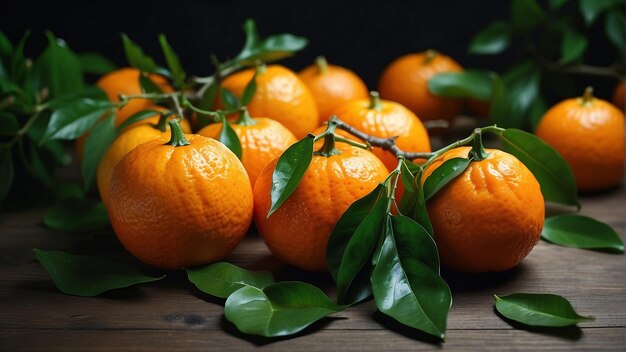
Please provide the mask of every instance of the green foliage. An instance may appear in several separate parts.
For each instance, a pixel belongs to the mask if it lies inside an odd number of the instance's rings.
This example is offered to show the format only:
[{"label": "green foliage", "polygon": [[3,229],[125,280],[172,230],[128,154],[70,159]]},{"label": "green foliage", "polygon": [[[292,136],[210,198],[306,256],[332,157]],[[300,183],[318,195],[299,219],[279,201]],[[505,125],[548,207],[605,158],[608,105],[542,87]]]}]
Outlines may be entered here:
[{"label": "green foliage", "polygon": [[455,178],[464,172],[471,162],[471,159],[465,158],[454,158],[446,161],[441,165],[425,180],[424,186],[424,196],[426,201],[430,199],[434,194]]},{"label": "green foliage", "polygon": [[515,293],[505,296],[501,296],[495,295],[496,305],[496,310],[505,317],[529,326],[548,327],[562,327],[574,325],[582,322],[593,321],[594,317],[587,317],[577,314],[568,300],[558,295],[548,294]]},{"label": "green foliage", "polygon": [[217,262],[203,267],[186,270],[189,281],[193,283],[200,290],[210,295],[221,298],[226,298],[233,293],[243,287],[249,286],[262,289],[276,282],[271,272],[260,271],[254,272],[236,266],[226,262]]},{"label": "green foliage", "polygon": [[574,214],[569,214],[547,218],[542,231],[541,238],[552,243],[568,247],[605,251],[617,253],[624,253],[624,245],[619,235],[611,227],[606,224],[585,216]]},{"label": "green foliage", "polygon": [[81,199],[83,194],[78,192],[77,196],[68,197],[64,197],[55,203],[48,209],[43,219],[43,223],[48,227],[55,230],[67,232],[80,232],[106,230],[109,226],[109,220],[106,209],[102,203],[87,199]]},{"label": "green foliage", "polygon": [[229,148],[237,157],[237,158],[241,159],[242,155],[242,149],[240,141],[236,133],[223,114],[220,114],[221,124],[222,122],[222,128],[219,135],[218,140]]}]

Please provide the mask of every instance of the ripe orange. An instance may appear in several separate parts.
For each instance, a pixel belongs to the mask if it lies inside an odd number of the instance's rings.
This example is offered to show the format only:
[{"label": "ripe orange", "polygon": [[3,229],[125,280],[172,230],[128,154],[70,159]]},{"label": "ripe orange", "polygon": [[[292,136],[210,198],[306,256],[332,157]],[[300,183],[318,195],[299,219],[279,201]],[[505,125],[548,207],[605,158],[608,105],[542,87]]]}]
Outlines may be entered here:
[{"label": "ripe orange", "polygon": [[[173,138],[169,142],[162,138],[145,143],[130,151],[115,167],[111,180],[108,211],[112,226],[119,240],[128,251],[146,264],[165,269],[180,269],[204,264],[224,258],[232,251],[246,233],[252,218],[252,190],[244,167],[234,154],[222,144],[212,139],[197,135],[183,135],[177,122],[171,121]],[[189,145],[172,146],[171,142],[181,142],[185,137]]]},{"label": "ripe orange", "polygon": [[[241,160],[247,172],[250,179],[251,185],[255,184],[257,178],[266,164],[282,154],[289,146],[297,141],[293,134],[285,127],[278,122],[269,118],[250,118],[246,110],[240,114],[240,119],[232,127],[240,140],[242,149],[242,156]],[[218,138],[222,128],[222,123],[210,124],[199,131],[198,134],[212,138]]]},{"label": "ripe orange", "polygon": [[[478,272],[503,271],[512,268],[525,258],[539,240],[544,221],[544,202],[539,185],[533,174],[514,156],[498,150],[486,149],[488,156],[484,160],[471,162],[468,168],[427,202],[427,210],[433,226],[435,238],[443,265],[454,270],[465,272]],[[445,161],[457,157],[467,158],[471,147],[459,147],[451,150],[443,154],[427,167],[424,173],[423,181]]]},{"label": "ripe orange", "polygon": [[591,88],[587,88],[584,97],[567,99],[554,106],[545,113],[536,129],[536,135],[554,147],[568,163],[572,169],[579,190],[597,190],[606,188],[619,184],[624,177],[624,113],[606,101],[593,97]]},{"label": "ripe orange", "polygon": [[437,74],[445,72],[457,72],[462,71],[462,67],[450,57],[432,50],[423,52],[405,55],[396,59],[386,67],[381,76],[378,88],[382,98],[397,102],[405,106],[412,111],[423,121],[437,119],[450,120],[460,112],[463,103],[462,99],[451,99],[432,95],[428,89],[428,81]]},{"label": "ripe orange", "polygon": [[[307,87],[294,72],[280,65],[270,65],[257,67],[257,88],[253,98],[247,106],[250,114],[254,117],[259,116],[267,116],[278,121],[286,127],[298,138],[302,138],[315,129],[319,124],[317,107],[313,96]],[[245,88],[255,73],[255,69],[247,69],[229,76],[222,81],[222,86],[238,97],[242,95]]]},{"label": "ripe orange", "polygon": [[[169,125],[167,125],[165,131],[161,131],[155,126],[159,121],[160,115],[155,115],[130,126],[121,134],[117,137],[109,147],[99,163],[97,171],[97,185],[100,196],[106,208],[108,208],[109,189],[112,174],[115,167],[118,163],[126,154],[139,145],[148,141],[161,138],[167,140],[170,138]],[[182,120],[181,125],[183,132],[187,133],[191,132],[188,121]],[[157,107],[149,107],[155,110],[164,110],[163,108]]]},{"label": "ripe orange", "polygon": [[624,111],[625,107],[626,94],[625,90],[626,82],[622,81],[615,86],[613,93],[612,101],[620,110]]},{"label": "ripe orange", "polygon": [[[410,111],[400,104],[390,101],[380,100],[374,91],[370,100],[357,100],[346,103],[337,109],[334,114],[338,116],[341,120],[361,131],[376,137],[385,138],[397,136],[396,143],[399,148],[405,151],[418,152],[430,152],[431,150],[428,134],[421,121]],[[393,170],[397,164],[397,160],[394,155],[379,148],[374,148],[373,153],[380,158],[389,170]]]},{"label": "ripe orange", "polygon": [[285,262],[308,271],[327,271],[327,267],[325,254],[327,242],[334,226],[341,216],[352,203],[372,191],[388,174],[387,169],[371,152],[342,143],[337,143],[336,148],[340,150],[341,154],[330,156],[314,155],[311,163],[297,188],[278,210],[267,219],[266,217],[271,206],[270,193],[272,182],[272,175],[278,160],[274,160],[264,168],[254,187],[254,204],[255,222],[268,247],[276,257]]},{"label": "ripe orange", "polygon": [[351,100],[363,99],[367,99],[368,95],[368,91],[367,87],[360,77],[350,70],[336,65],[329,65],[324,57],[318,57],[315,64],[310,65],[298,73],[301,80],[308,86],[316,101],[318,110],[320,123],[327,121],[335,109],[341,105]]}]

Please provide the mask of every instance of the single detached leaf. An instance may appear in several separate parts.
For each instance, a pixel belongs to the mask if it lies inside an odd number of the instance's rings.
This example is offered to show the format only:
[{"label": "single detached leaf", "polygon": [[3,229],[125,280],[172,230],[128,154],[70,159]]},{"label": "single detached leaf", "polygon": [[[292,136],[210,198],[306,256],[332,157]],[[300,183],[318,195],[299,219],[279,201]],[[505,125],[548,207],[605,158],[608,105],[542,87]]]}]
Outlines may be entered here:
[{"label": "single detached leaf", "polygon": [[524,32],[528,32],[541,22],[545,20],[545,16],[542,9],[536,1],[537,0],[512,0],[511,7],[511,19],[513,27],[518,30]]},{"label": "single detached leaf", "polygon": [[118,133],[125,130],[125,129],[134,124],[141,121],[154,116],[160,115],[161,111],[149,109],[143,110],[137,112],[132,115],[127,119],[119,126],[117,128]]},{"label": "single detached leaf", "polygon": [[337,305],[330,300],[323,292],[316,287],[302,282],[279,282],[261,289],[250,286],[244,286],[230,295],[226,301],[224,311],[225,317],[237,327],[243,333],[268,337],[284,336],[294,334],[304,329],[311,324],[328,315],[342,311],[345,307]]},{"label": "single detached leaf", "polygon": [[439,260],[436,246],[434,241],[428,233],[416,222],[404,216],[394,216],[387,222],[385,238],[380,251],[379,257],[372,273],[371,280],[376,305],[381,312],[408,326],[443,339],[445,334],[448,311],[451,305],[451,293],[449,287],[439,274]]},{"label": "single detached leaf", "polygon": [[102,121],[95,125],[86,139],[83,152],[85,157],[83,157],[81,164],[81,175],[83,180],[84,190],[89,190],[95,178],[97,168],[103,156],[116,136],[115,121],[115,115],[112,113]]},{"label": "single detached leaf", "polygon": [[592,24],[596,20],[600,14],[608,9],[614,5],[624,6],[622,0],[579,0],[579,8],[582,15],[585,21],[588,26]]},{"label": "single detached leaf", "polygon": [[98,119],[110,109],[112,105],[107,101],[94,100],[89,98],[84,98],[63,106],[53,112],[45,133],[42,139],[41,143],[53,139],[74,139],[79,137],[89,130],[93,126],[97,123]]},{"label": "single detached leaf", "polygon": [[624,244],[619,235],[608,225],[586,216],[574,214],[568,214],[551,217],[546,219],[541,235],[542,239],[562,246],[607,251],[620,253],[624,253]]},{"label": "single detached leaf", "polygon": [[468,52],[471,54],[482,54],[480,55],[498,54],[507,49],[510,43],[511,31],[510,26],[508,23],[501,21],[494,21],[474,36],[469,45]]},{"label": "single detached leaf", "polygon": [[69,232],[82,232],[103,230],[108,228],[109,224],[108,214],[102,202],[87,199],[71,198],[65,198],[52,205],[47,211],[43,219],[43,223],[48,227],[55,230]]},{"label": "single detached leaf", "polygon": [[12,162],[11,148],[8,146],[0,146],[0,202],[2,202],[7,195],[11,188],[13,181],[14,175],[13,160]]},{"label": "single detached leaf", "polygon": [[89,52],[91,53],[82,53],[77,56],[79,60],[81,69],[83,72],[92,74],[103,75],[112,71],[116,69],[117,67],[113,62],[101,54],[97,53]]},{"label": "single detached leaf", "polygon": [[352,304],[367,298],[371,295],[371,285],[369,281],[371,270],[371,258],[379,239],[386,216],[387,199],[386,195],[386,189],[381,183],[374,190],[364,197],[354,202],[342,215],[334,227],[327,244],[326,255],[329,270],[337,284],[337,301],[342,304]]},{"label": "single detached leaf", "polygon": [[218,140],[225,145],[241,160],[242,154],[242,149],[240,140],[238,136],[232,127],[228,122],[228,120],[224,117],[226,116],[222,116],[222,128],[219,135]]},{"label": "single detached leaf", "polygon": [[507,129],[499,135],[499,136],[506,150],[523,162],[534,175],[540,184],[543,196],[548,201],[569,205],[580,206],[577,196],[577,190],[573,174],[568,164],[555,149],[534,135],[517,129]]},{"label": "single detached leaf", "polygon": [[264,271],[250,271],[226,262],[217,262],[200,268],[186,269],[188,278],[197,288],[206,293],[215,297],[226,298],[232,293],[245,286],[250,286],[262,289],[274,283],[275,281],[273,276],[270,272]]},{"label": "single detached leaf", "polygon": [[441,165],[428,177],[424,183],[424,196],[426,201],[431,198],[441,189],[455,178],[464,172],[470,164],[471,160],[466,158],[454,158],[446,161]]},{"label": "single detached leaf", "polygon": [[558,295],[548,294],[515,293],[505,296],[494,295],[496,302],[496,310],[506,318],[531,326],[550,327],[561,327],[574,325],[578,323],[589,321],[593,321],[594,317],[587,317],[577,314],[568,300]]},{"label": "single detached leaf", "polygon": [[239,108],[241,104],[240,103],[236,96],[229,90],[225,88],[221,88],[220,91],[220,95],[224,104],[224,105],[227,110],[231,110]]},{"label": "single detached leaf", "polygon": [[621,8],[622,6],[621,12],[616,10],[608,11],[605,24],[605,31],[607,36],[611,42],[617,49],[621,55],[624,55],[625,49],[625,45],[626,37],[624,31],[625,25],[623,5],[622,3]]},{"label": "single detached leaf", "polygon": [[144,274],[134,267],[117,263],[109,259],[105,258],[71,254],[59,251],[49,251],[33,249],[38,260],[49,273],[58,289],[64,293],[70,295],[89,297],[96,296],[109,290],[127,287],[132,285],[160,280],[166,276],[150,276]]},{"label": "single detached leaf", "polygon": [[428,88],[431,93],[440,96],[452,98],[472,98],[484,101],[489,101],[492,96],[492,80],[489,72],[477,70],[466,70],[461,72],[440,73],[431,78],[428,82]]},{"label": "single detached leaf", "polygon": [[126,57],[129,65],[133,67],[137,68],[143,72],[157,72],[157,66],[153,59],[145,54],[141,48],[129,38],[126,34],[122,34],[122,39]]},{"label": "single detached leaf", "polygon": [[163,34],[159,34],[159,41],[167,63],[173,81],[177,87],[183,87],[185,80],[186,74],[183,68],[179,58],[168,42],[166,36]]},{"label": "single detached leaf", "polygon": [[563,64],[567,64],[571,63],[580,59],[584,53],[588,45],[588,41],[586,37],[573,29],[566,27],[561,44],[561,55],[560,62]]},{"label": "single detached leaf", "polygon": [[267,217],[271,216],[289,197],[297,187],[301,179],[308,168],[313,156],[314,139],[308,136],[289,147],[279,158],[272,177],[271,200],[271,207],[268,213]]},{"label": "single detached leaf", "polygon": [[248,84],[246,86],[242,95],[241,100],[241,106],[247,106],[253,98],[257,88],[256,79],[256,73],[255,73]]}]

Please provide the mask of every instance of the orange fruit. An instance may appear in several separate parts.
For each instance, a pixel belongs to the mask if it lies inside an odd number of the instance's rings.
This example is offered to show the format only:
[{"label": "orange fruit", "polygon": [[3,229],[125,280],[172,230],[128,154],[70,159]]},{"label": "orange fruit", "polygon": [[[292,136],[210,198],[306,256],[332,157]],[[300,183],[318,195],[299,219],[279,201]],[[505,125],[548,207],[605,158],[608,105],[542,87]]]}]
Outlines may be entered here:
[{"label": "orange fruit", "polygon": [[329,65],[323,57],[318,57],[315,64],[310,65],[298,73],[301,80],[307,85],[314,97],[317,104],[320,123],[327,121],[335,109],[341,105],[351,100],[363,99],[367,99],[368,95],[368,89],[362,79],[351,70],[335,65]]},{"label": "orange fruit", "polygon": [[[334,113],[343,121],[360,131],[376,137],[385,138],[397,136],[396,145],[404,151],[417,152],[430,152],[431,150],[428,134],[421,121],[409,110],[400,104],[390,101],[380,100],[374,91],[370,100],[354,100],[339,107]],[[379,148],[374,148],[373,153],[380,158],[389,170],[394,170],[398,162],[394,155]]]},{"label": "orange fruit", "polygon": [[[162,138],[167,140],[170,138],[169,125],[167,125],[165,131],[161,131],[155,126],[159,121],[160,115],[155,115],[130,126],[115,139],[101,159],[97,171],[97,185],[100,196],[105,206],[108,207],[109,190],[111,178],[114,169],[117,164],[126,154],[139,145],[151,140]],[[183,132],[187,133],[191,132],[189,124],[186,120],[182,120],[181,125]],[[151,107],[151,109],[160,110],[166,110],[160,107]]]},{"label": "orange fruit", "polygon": [[[241,160],[247,172],[250,179],[251,185],[254,185],[258,176],[267,163],[280,156],[289,146],[297,141],[293,134],[285,127],[278,122],[269,118],[250,118],[247,111],[240,113],[241,117],[237,123],[231,125],[240,140],[242,149],[242,156]],[[222,129],[222,123],[216,123],[207,126],[200,130],[198,134],[208,137],[217,139]]]},{"label": "orange fruit", "polygon": [[[539,240],[544,221],[544,203],[539,184],[532,173],[514,156],[499,150],[486,149],[488,155],[484,160],[471,162],[466,170],[437,193],[427,203],[427,210],[432,223],[442,265],[461,272],[480,272],[503,271],[512,268],[525,258]],[[459,147],[444,153],[424,170],[423,181],[444,162],[455,157],[467,158],[471,147]]]},{"label": "orange fruit", "polygon": [[620,183],[624,175],[624,113],[606,101],[593,97],[591,88],[587,88],[583,97],[567,99],[555,105],[546,112],[540,121],[535,134],[555,148],[563,157],[567,161],[573,172],[579,190],[596,190],[608,188]]},{"label": "orange fruit", "polygon": [[[218,141],[200,135],[184,135],[176,121],[170,121],[173,131],[171,141],[161,138],[140,145],[127,154],[115,167],[111,180],[108,212],[115,233],[122,244],[129,252],[147,264],[164,269],[178,269],[196,266],[222,259],[233,250],[245,234],[251,222],[253,201],[250,183],[243,165],[231,151]],[[188,139],[188,145],[173,146],[172,142],[180,142]]]},{"label": "orange fruit", "polygon": [[327,271],[325,252],[328,240],[334,226],[341,216],[353,202],[371,192],[388,174],[387,169],[371,152],[342,143],[337,143],[336,148],[340,150],[341,154],[329,156],[315,155],[297,188],[285,202],[270,217],[266,218],[271,205],[270,193],[273,172],[277,164],[278,157],[266,166],[257,180],[254,189],[254,210],[255,222],[268,247],[277,258],[284,262],[309,271]]},{"label": "orange fruit", "polygon": [[256,71],[258,71],[256,80],[257,88],[254,96],[247,107],[251,116],[268,116],[284,125],[298,138],[302,138],[315,129],[319,124],[317,107],[313,96],[307,87],[294,72],[280,65],[261,66],[256,69],[247,69],[236,73],[229,76],[222,81],[222,86],[230,91],[237,97],[241,97],[245,88],[252,78]]},{"label": "orange fruit", "polygon": [[626,82],[622,81],[615,86],[613,93],[612,101],[620,110],[624,111],[625,107],[626,94],[625,90]]},{"label": "orange fruit", "polygon": [[451,99],[432,95],[428,89],[428,81],[437,74],[445,72],[457,72],[462,71],[462,67],[453,59],[445,55],[432,50],[401,56],[387,66],[381,76],[378,88],[382,98],[397,102],[405,106],[416,114],[422,121],[437,119],[450,120],[460,112],[463,103],[462,99]]}]

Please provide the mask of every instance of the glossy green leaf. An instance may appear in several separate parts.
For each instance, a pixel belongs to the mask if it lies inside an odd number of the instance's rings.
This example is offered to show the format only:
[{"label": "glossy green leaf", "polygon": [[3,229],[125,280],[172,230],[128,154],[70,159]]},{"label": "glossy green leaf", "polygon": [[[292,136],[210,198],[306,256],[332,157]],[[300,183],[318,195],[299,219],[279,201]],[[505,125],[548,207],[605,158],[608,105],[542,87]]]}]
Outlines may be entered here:
[{"label": "glossy green leaf", "polygon": [[238,109],[241,105],[237,97],[229,90],[225,88],[221,88],[220,91],[220,96],[224,105],[227,110],[231,110]]},{"label": "glossy green leaf", "polygon": [[91,53],[84,53],[78,54],[78,58],[80,63],[81,70],[86,73],[94,74],[99,75],[103,75],[115,70],[117,67],[113,62],[101,54],[97,53],[89,52]]},{"label": "glossy green leaf", "polygon": [[7,60],[11,57],[13,56],[13,46],[11,42],[1,30],[0,32],[0,61]]},{"label": "glossy green leaf", "polygon": [[219,135],[218,140],[225,145],[241,160],[242,154],[242,149],[240,140],[238,136],[232,127],[228,122],[228,120],[224,117],[226,116],[222,116],[222,127]]},{"label": "glossy green leaf", "polygon": [[301,179],[308,168],[313,156],[313,151],[314,139],[308,136],[289,147],[279,158],[272,177],[271,198],[271,207],[268,213],[267,217],[271,216],[289,197],[297,187]]},{"label": "glossy green leaf", "polygon": [[40,78],[44,81],[40,84],[48,87],[50,91],[50,97],[55,98],[67,94],[81,91],[84,87],[84,80],[80,60],[61,38],[56,38],[51,32],[47,32],[48,42],[48,46],[41,56],[38,61],[37,68]]},{"label": "glossy green leaf", "polygon": [[372,273],[371,280],[375,302],[380,311],[405,325],[443,339],[445,335],[447,316],[452,301],[449,287],[439,274],[439,260],[434,240],[430,236],[421,226],[414,221],[404,216],[394,216],[387,222],[385,238],[380,251],[380,255]]},{"label": "glossy green leaf", "polygon": [[465,158],[453,158],[446,161],[431,173],[424,183],[424,196],[426,201],[433,197],[437,192],[454,179],[465,171],[472,160]]},{"label": "glossy green leaf", "polygon": [[237,60],[242,61],[247,60],[251,58],[255,55],[257,47],[260,41],[260,38],[256,27],[256,23],[251,19],[247,19],[244,23],[243,27],[246,37],[244,45],[241,51],[237,56]]},{"label": "glossy green leaf", "polygon": [[[204,110],[211,111],[214,109],[215,101],[220,87],[217,82],[212,82],[209,86],[204,92],[201,100],[198,106],[199,108]],[[203,115],[199,114],[199,117],[203,117]],[[207,122],[208,125],[208,121]]]},{"label": "glossy green leaf", "polygon": [[89,190],[95,179],[97,168],[103,156],[116,136],[115,121],[115,116],[112,112],[107,118],[95,125],[86,139],[83,153],[85,157],[82,158],[81,167],[81,174],[85,191]]},{"label": "glossy green leaf", "polygon": [[417,187],[416,198],[416,205],[413,210],[413,214],[412,219],[414,220],[425,229],[428,234],[432,237],[434,236],[434,230],[427,211],[425,195],[423,185],[421,180],[423,173],[421,170],[416,176],[416,183]]},{"label": "glossy green leaf", "polygon": [[577,314],[568,300],[558,295],[548,294],[515,293],[505,296],[494,295],[496,302],[496,310],[506,318],[531,326],[548,327],[562,327],[574,325],[582,322],[593,321],[594,317],[587,317]]},{"label": "glossy green leaf", "polygon": [[603,12],[615,5],[621,6],[623,8],[624,5],[622,0],[579,0],[579,9],[587,25],[591,25],[599,16]]},{"label": "glossy green leaf", "polygon": [[566,4],[569,0],[550,0],[549,2],[549,6],[551,10],[555,11],[559,9]]},{"label": "glossy green leaf", "polygon": [[50,162],[42,157],[40,148],[37,147],[36,143],[31,143],[30,148],[30,171],[50,190],[54,190],[55,184],[52,166]]},{"label": "glossy green leaf", "polygon": [[268,337],[274,337],[290,335],[301,331],[313,323],[326,316],[341,311],[345,307],[334,304],[319,288],[303,282],[279,282],[261,289],[250,286],[244,286],[230,295],[226,301],[224,311],[225,317],[237,327],[243,333]]},{"label": "glossy green leaf", "polygon": [[2,202],[7,195],[11,188],[13,181],[14,175],[14,171],[11,150],[12,149],[8,146],[1,145],[0,148],[0,202]]},{"label": "glossy green leaf", "polygon": [[257,61],[269,62],[278,60],[292,55],[306,46],[308,42],[305,38],[292,35],[293,34],[279,34],[273,35],[263,40],[261,40],[256,29],[256,26],[253,20],[249,19],[244,24],[244,30],[246,34],[246,40],[241,52],[237,55],[236,59],[242,66],[252,65]]},{"label": "glossy green leaf", "polygon": [[507,100],[509,105],[508,110],[508,116],[504,115],[500,127],[522,128],[526,124],[530,107],[540,94],[541,70],[533,61],[526,60],[521,62],[504,75],[503,80],[506,87]]},{"label": "glossy green leaf", "polygon": [[329,239],[326,250],[326,257],[330,273],[337,284],[337,301],[342,304],[352,304],[368,298],[371,294],[371,285],[369,281],[371,270],[371,258],[379,239],[386,216],[387,205],[386,188],[381,184],[366,196],[354,202],[342,215],[334,227]]},{"label": "glossy green leaf", "polygon": [[492,96],[492,80],[489,72],[477,70],[467,70],[460,72],[454,72],[440,73],[431,78],[428,82],[428,88],[431,93],[435,95],[452,98],[472,98],[484,101],[489,101]]},{"label": "glossy green leaf", "polygon": [[81,136],[97,123],[97,122],[112,106],[110,102],[106,101],[95,100],[88,98],[84,98],[63,106],[53,112],[47,128],[41,143],[51,139],[74,139]]},{"label": "glossy green leaf", "polygon": [[55,110],[63,107],[83,98],[88,98],[97,101],[107,102],[108,100],[106,93],[96,86],[89,86],[84,89],[75,92],[71,92],[54,98],[48,101],[48,106],[51,110]]},{"label": "glossy green leaf", "polygon": [[552,243],[568,247],[607,251],[609,252],[624,253],[624,244],[619,235],[608,225],[586,216],[575,214],[568,214],[547,218],[542,231],[541,238]]},{"label": "glossy green leaf", "polygon": [[31,141],[34,147],[40,149],[43,154],[42,157],[49,160],[54,161],[56,165],[67,166],[71,163],[72,159],[71,155],[62,142],[58,140],[49,140],[39,145],[43,137],[49,123],[51,112],[46,110],[46,111],[41,112],[35,122],[31,124],[26,132],[26,134]]},{"label": "glossy green leaf", "polygon": [[157,66],[153,59],[145,54],[141,48],[129,38],[126,34],[122,34],[122,38],[125,54],[129,65],[139,69],[143,72],[147,72],[151,73],[157,71]]},{"label": "glossy green leaf", "polygon": [[414,164],[405,160],[402,164],[400,171],[401,173],[401,180],[406,192],[414,192],[415,190],[415,177],[412,172],[408,165],[416,165]]},{"label": "glossy green leaf", "polygon": [[541,186],[541,190],[545,200],[562,204],[580,206],[577,197],[577,190],[573,174],[568,164],[555,149],[534,135],[517,129],[508,129],[498,135],[500,138],[506,150],[523,162],[534,175]]},{"label": "glossy green leaf", "polygon": [[66,198],[56,202],[47,210],[43,220],[44,225],[55,230],[67,232],[80,232],[97,231],[107,229],[109,225],[109,221],[107,212],[102,202],[98,202],[88,199],[82,199],[74,197],[63,197]]},{"label": "glossy green leaf", "polygon": [[226,262],[217,262],[203,267],[195,268],[186,270],[189,281],[193,283],[198,289],[210,295],[221,298],[226,298],[232,293],[245,286],[250,286],[261,289],[267,287],[275,282],[273,275],[269,272],[265,271],[250,271]]},{"label": "glossy green leaf", "polygon": [[617,49],[619,53],[623,56],[625,51],[625,44],[626,38],[624,33],[626,24],[624,18],[624,6],[623,3],[621,11],[613,10],[607,13],[605,25],[605,31],[607,36],[611,42]]},{"label": "glossy green leaf", "polygon": [[142,93],[151,94],[158,94],[162,93],[162,91],[160,87],[151,79],[146,75],[142,73],[139,77],[139,81],[142,92]]},{"label": "glossy green leaf", "polygon": [[508,23],[501,21],[494,21],[475,35],[469,45],[468,52],[471,54],[479,54],[483,55],[498,54],[507,49],[510,43],[511,33],[510,25]]},{"label": "glossy green leaf", "polygon": [[107,258],[71,254],[58,251],[49,251],[34,249],[35,255],[44,268],[48,271],[58,289],[64,293],[70,295],[89,297],[96,296],[110,290],[127,287],[132,285],[160,280],[166,276],[154,276],[146,275],[134,267],[117,263]]},{"label": "glossy green leaf", "polygon": [[586,49],[588,45],[588,41],[586,37],[578,32],[571,28],[566,27],[563,36],[561,43],[561,55],[560,62],[563,64],[568,64],[580,60]]},{"label": "glossy green leaf", "polygon": [[509,102],[509,96],[503,81],[500,76],[496,75],[492,75],[492,88],[493,94],[491,102],[490,111],[490,123],[500,126],[507,126],[510,115],[511,108]]},{"label": "glossy green leaf", "polygon": [[257,88],[256,79],[256,73],[255,73],[248,84],[246,86],[242,95],[241,100],[241,106],[247,106],[253,98]]},{"label": "glossy green leaf", "polygon": [[159,37],[159,41],[167,63],[172,79],[174,83],[177,87],[183,87],[185,82],[186,74],[183,68],[178,56],[168,42],[166,36],[162,33]]},{"label": "glossy green leaf", "polygon": [[511,18],[512,24],[515,29],[523,32],[527,32],[531,30],[540,23],[546,19],[543,11],[536,0],[512,0],[511,5]]},{"label": "glossy green leaf", "polygon": [[543,96],[539,95],[531,104],[529,107],[527,115],[528,115],[528,120],[533,131],[535,130],[544,114],[548,110],[548,106]]}]

